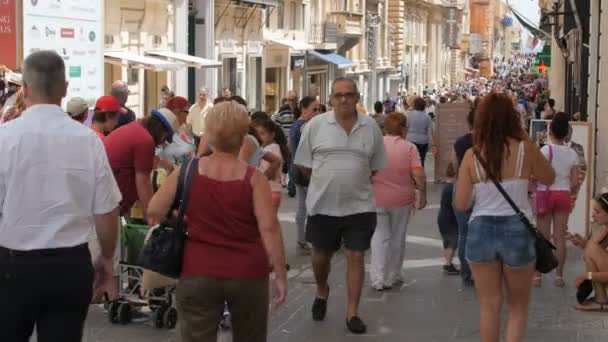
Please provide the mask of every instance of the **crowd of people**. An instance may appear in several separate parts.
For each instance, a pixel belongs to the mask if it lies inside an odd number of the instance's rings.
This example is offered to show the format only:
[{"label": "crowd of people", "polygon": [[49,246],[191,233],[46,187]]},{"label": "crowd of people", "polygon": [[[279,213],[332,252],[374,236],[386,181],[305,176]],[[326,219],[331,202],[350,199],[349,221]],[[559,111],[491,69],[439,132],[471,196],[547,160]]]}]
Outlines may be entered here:
[{"label": "crowd of people", "polygon": [[[230,312],[234,341],[267,341],[269,289],[271,285],[275,307],[287,301],[287,264],[279,215],[283,192],[296,197],[297,249],[310,255],[317,290],[310,309],[313,321],[324,321],[331,292],[329,279],[332,258],[343,247],[346,260],[346,328],[355,335],[368,332],[359,307],[364,284],[366,251],[371,250],[369,277],[375,292],[401,286],[408,223],[414,211],[427,207],[425,161],[435,149],[436,104],[467,101],[472,107],[467,119],[470,131],[455,141],[437,220],[444,247],[444,274],[461,276],[464,286],[475,286],[480,307],[480,333],[482,342],[498,342],[504,283],[509,313],[506,331],[507,341],[521,341],[525,333],[531,288],[542,284],[541,274],[535,274],[534,238],[491,181],[497,180],[524,213],[535,216],[539,230],[555,243],[559,263],[553,283],[563,287],[567,240],[584,250],[585,270],[577,278],[579,310],[600,311],[607,309],[608,257],[608,193],[594,199],[593,218],[603,229],[591,237],[568,233],[567,222],[586,170],[576,147],[570,144],[572,116],[556,111],[554,102],[546,96],[546,83],[526,73],[527,58],[519,57],[514,64],[499,65],[494,79],[477,79],[441,91],[427,90],[421,95],[375,102],[373,113],[365,113],[356,81],[338,77],[332,84],[330,102],[325,106],[316,98],[289,92],[278,113],[248,112],[246,100],[226,89],[213,101],[207,88],[200,88],[195,104],[163,87],[160,106],[138,119],[126,104],[129,92],[124,81],[113,82],[110,95],[99,97],[92,108],[83,98],[68,98],[65,112],[59,107],[66,94],[65,65],[57,53],[41,51],[26,57],[22,76],[11,76],[0,123],[0,154],[6,162],[0,164],[0,269],[5,276],[0,282],[3,304],[0,317],[11,330],[0,329],[9,340],[27,340],[35,327],[40,340],[80,341],[89,303],[105,293],[111,299],[117,296],[116,266],[119,259],[119,217],[155,225],[174,213],[181,163],[196,168],[188,191],[187,230],[182,272],[175,293],[183,341],[215,341],[225,307]],[[546,101],[543,117],[550,119],[547,142],[542,148],[528,138],[527,127],[540,103]],[[170,172],[159,188],[151,181],[155,168]],[[458,257],[460,268],[452,261]]]}]

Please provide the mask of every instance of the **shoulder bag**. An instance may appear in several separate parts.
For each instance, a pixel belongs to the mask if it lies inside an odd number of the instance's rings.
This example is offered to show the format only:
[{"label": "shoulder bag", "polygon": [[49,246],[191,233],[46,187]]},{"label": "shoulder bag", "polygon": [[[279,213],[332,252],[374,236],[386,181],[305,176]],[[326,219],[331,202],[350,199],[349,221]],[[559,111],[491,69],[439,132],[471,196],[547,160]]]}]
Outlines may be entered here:
[{"label": "shoulder bag", "polygon": [[487,165],[477,149],[478,148],[474,148],[474,153],[479,162],[486,172],[487,176],[495,185],[499,191],[510,205],[527,228],[530,233],[535,239],[536,263],[536,270],[541,273],[549,273],[558,266],[558,261],[553,252],[556,248],[550,241],[546,239],[540,231],[531,223],[527,217],[518,207],[510,197],[499,182],[494,178],[488,170]]},{"label": "shoulder bag", "polygon": [[177,278],[180,276],[182,269],[184,242],[186,238],[186,223],[184,219],[185,211],[187,207],[190,187],[193,175],[198,169],[198,165],[199,159],[193,158],[189,162],[181,164],[180,172],[176,194],[176,200],[179,200],[178,207],[178,215],[175,221],[165,221],[152,231],[149,238],[144,245],[138,259],[138,265],[145,269],[152,271],[171,278]]}]

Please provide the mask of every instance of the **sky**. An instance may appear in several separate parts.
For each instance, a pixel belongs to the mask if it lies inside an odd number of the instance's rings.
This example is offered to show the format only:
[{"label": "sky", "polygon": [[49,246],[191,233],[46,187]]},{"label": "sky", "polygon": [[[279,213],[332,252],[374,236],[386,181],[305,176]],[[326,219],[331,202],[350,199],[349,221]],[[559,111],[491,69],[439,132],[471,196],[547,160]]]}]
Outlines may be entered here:
[{"label": "sky", "polygon": [[539,21],[540,17],[540,12],[538,4],[538,0],[508,0],[507,2],[519,12],[522,14],[533,23],[537,25]]}]

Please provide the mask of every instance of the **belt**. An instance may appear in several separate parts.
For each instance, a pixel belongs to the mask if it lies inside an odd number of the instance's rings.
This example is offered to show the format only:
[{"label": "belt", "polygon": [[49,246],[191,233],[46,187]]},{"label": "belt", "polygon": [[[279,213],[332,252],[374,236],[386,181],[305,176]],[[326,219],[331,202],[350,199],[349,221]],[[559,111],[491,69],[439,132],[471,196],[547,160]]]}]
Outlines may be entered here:
[{"label": "belt", "polygon": [[89,252],[88,251],[88,244],[82,244],[72,247],[68,247],[45,249],[40,249],[24,251],[20,250],[15,250],[7,248],[0,246],[0,256],[23,257],[51,256],[77,255],[85,251]]}]

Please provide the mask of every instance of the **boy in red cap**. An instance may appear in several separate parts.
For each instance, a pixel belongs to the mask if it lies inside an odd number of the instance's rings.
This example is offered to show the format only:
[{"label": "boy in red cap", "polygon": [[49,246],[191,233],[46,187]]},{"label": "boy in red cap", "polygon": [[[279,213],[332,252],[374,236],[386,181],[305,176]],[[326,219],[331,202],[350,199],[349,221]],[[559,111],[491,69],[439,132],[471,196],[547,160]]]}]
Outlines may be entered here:
[{"label": "boy in red cap", "polygon": [[101,96],[96,103],[93,117],[91,127],[100,138],[103,141],[106,135],[115,129],[118,123],[118,115],[126,113],[125,109],[121,107],[117,99],[111,96]]}]

